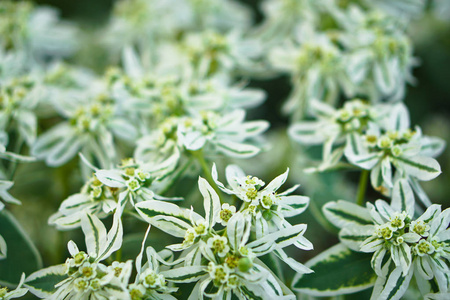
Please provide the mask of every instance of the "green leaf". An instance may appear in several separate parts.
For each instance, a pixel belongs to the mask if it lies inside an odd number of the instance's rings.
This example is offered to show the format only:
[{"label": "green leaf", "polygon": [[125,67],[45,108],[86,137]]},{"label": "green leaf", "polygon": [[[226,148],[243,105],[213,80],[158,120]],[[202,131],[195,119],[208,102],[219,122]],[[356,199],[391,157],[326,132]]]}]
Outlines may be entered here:
[{"label": "green leaf", "polygon": [[377,277],[370,264],[372,254],[361,253],[352,251],[342,244],[337,244],[317,256],[304,265],[314,270],[314,273],[310,274],[296,275],[293,281],[292,288],[296,291],[315,296],[330,296],[354,293],[368,288],[374,285]]},{"label": "green leaf", "polygon": [[67,278],[67,276],[65,273],[66,264],[62,264],[40,270],[30,275],[25,281],[25,287],[29,288],[30,292],[37,296],[42,298],[47,297],[55,291],[55,285],[60,282]]},{"label": "green leaf", "polygon": [[6,259],[0,260],[0,281],[3,286],[3,283],[18,284],[20,280],[22,273],[29,274],[41,268],[42,266],[42,261],[39,253],[27,234],[12,214],[5,210],[0,213],[0,234],[6,242],[7,246],[7,255]]}]

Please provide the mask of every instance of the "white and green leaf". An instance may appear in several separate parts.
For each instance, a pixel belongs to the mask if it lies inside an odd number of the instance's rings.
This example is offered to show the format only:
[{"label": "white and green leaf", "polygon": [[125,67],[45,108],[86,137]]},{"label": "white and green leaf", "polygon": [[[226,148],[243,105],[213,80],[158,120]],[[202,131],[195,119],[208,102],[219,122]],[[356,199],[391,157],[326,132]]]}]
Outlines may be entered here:
[{"label": "white and green leaf", "polygon": [[221,209],[221,205],[219,197],[215,191],[211,186],[206,179],[199,177],[198,183],[200,191],[204,199],[204,206],[206,218],[206,222],[209,226],[210,229],[215,225],[219,216]]},{"label": "white and green leaf", "polygon": [[329,202],[323,206],[323,210],[324,214],[331,223],[339,228],[342,228],[348,225],[361,225],[361,226],[373,224],[369,211],[365,208],[350,202],[342,200],[335,202]]},{"label": "white and green leaf", "polygon": [[374,285],[377,276],[370,265],[371,255],[362,253],[355,252],[346,247],[342,244],[337,244],[310,260],[305,265],[313,270],[315,273],[299,275],[294,276],[292,287],[295,291],[309,295],[316,296],[333,296],[354,293],[368,288]]},{"label": "white and green leaf", "polygon": [[31,293],[38,297],[43,298],[47,298],[56,290],[55,285],[64,280],[68,277],[66,273],[66,264],[62,264],[42,269],[35,272],[28,276],[25,280],[25,287],[27,287]]},{"label": "white and green leaf", "polygon": [[441,171],[441,168],[439,164],[434,158],[422,156],[408,157],[404,157],[396,157],[395,162],[398,167],[402,169],[405,173],[422,181],[428,181],[433,179],[440,175]]},{"label": "white and green leaf", "polygon": [[176,268],[166,271],[161,272],[161,273],[165,278],[167,281],[177,283],[186,283],[195,282],[197,281],[206,274],[207,274],[206,269],[204,266],[185,266],[187,267],[182,267]]}]

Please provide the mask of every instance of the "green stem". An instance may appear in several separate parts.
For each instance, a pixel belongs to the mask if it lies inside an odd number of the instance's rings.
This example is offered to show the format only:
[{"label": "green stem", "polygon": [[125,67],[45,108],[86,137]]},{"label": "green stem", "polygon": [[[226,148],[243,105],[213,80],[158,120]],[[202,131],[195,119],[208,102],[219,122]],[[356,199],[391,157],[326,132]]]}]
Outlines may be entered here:
[{"label": "green stem", "polygon": [[173,185],[177,182],[184,172],[188,169],[192,162],[192,159],[189,159],[178,172],[168,184],[160,191],[159,192],[160,195],[165,195],[168,191],[169,189],[173,187]]},{"label": "green stem", "polygon": [[122,248],[119,248],[116,253],[115,258],[116,261],[120,262],[122,258]]},{"label": "green stem", "polygon": [[204,175],[209,183],[219,196],[220,192],[212,177],[211,170],[209,166],[204,158],[204,156],[201,150],[197,150],[199,151],[191,152],[198,161],[200,164],[203,171]]},{"label": "green stem", "polygon": [[365,195],[367,187],[369,176],[369,170],[363,170],[361,173],[360,178],[357,195],[356,202],[357,205],[363,206],[364,202]]},{"label": "green stem", "polygon": [[[19,137],[17,137],[17,138],[14,145],[13,152],[17,154],[20,154],[21,151],[23,146],[24,142],[23,138]],[[11,161],[9,165],[8,171],[8,175],[11,181],[13,180],[17,167],[17,161]]]}]

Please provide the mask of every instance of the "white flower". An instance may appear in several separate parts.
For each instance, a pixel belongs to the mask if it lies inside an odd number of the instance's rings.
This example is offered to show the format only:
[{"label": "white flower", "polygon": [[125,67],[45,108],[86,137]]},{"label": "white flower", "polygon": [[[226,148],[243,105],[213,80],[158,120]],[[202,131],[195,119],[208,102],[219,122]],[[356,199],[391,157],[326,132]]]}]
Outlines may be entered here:
[{"label": "white flower", "polygon": [[39,101],[42,97],[42,88],[39,86],[38,81],[30,76],[25,76],[21,77],[17,77],[1,83],[0,96],[2,100],[0,104],[0,131],[5,132],[10,131],[12,127],[20,137],[24,139],[26,143],[30,146],[34,143],[36,137],[37,127],[37,118],[34,111]]},{"label": "white flower", "polygon": [[145,163],[137,162],[133,159],[125,159],[118,168],[109,170],[96,170],[95,175],[102,184],[111,189],[118,189],[114,191],[115,200],[122,206],[129,201],[133,206],[137,203],[143,201],[156,199],[165,200],[180,200],[180,198],[165,198],[154,193],[151,188],[153,182],[160,177],[164,177],[171,172],[174,166],[173,162],[178,160],[178,153],[176,153],[161,163],[153,162]]},{"label": "white flower", "polygon": [[203,197],[203,203],[205,210],[205,218],[193,211],[193,209],[189,210],[184,208],[181,208],[174,204],[155,200],[149,200],[141,202],[135,205],[135,208],[143,219],[154,226],[176,237],[184,238],[182,243],[166,247],[174,251],[181,251],[193,247],[195,250],[198,246],[198,241],[201,237],[205,237],[213,232],[213,228],[219,220],[220,200],[218,195],[205,179],[200,177],[198,183],[200,191]]},{"label": "white flower", "polygon": [[[322,162],[316,170],[323,171],[337,166],[344,154],[344,148],[352,141],[349,137],[353,134],[359,135],[365,133],[368,129],[377,124],[381,123],[386,114],[390,108],[389,106],[378,105],[374,106],[360,99],[354,99],[346,101],[342,108],[337,109],[320,101],[316,100],[311,101],[310,111],[317,120],[296,122],[288,129],[289,136],[294,140],[302,144],[309,145],[318,145],[323,144]],[[336,144],[340,147],[335,148]],[[344,146],[339,145],[344,144]]]},{"label": "white flower", "polygon": [[[268,185],[263,188],[265,184],[261,179],[251,176],[246,176],[244,172],[236,165],[229,165],[226,169],[226,177],[230,188],[226,188],[218,179],[218,175],[215,165],[213,165],[212,176],[218,187],[224,192],[231,195],[235,195],[244,202],[238,211],[250,217],[255,226],[256,237],[261,238],[265,235],[291,226],[285,219],[302,213],[307,207],[309,202],[309,197],[290,195],[298,186],[296,186],[278,195],[277,190],[283,185],[287,178],[289,170],[272,180]],[[306,250],[312,249],[312,244],[302,236],[300,241],[294,245],[300,248]]]},{"label": "white flower", "polygon": [[72,240],[68,244],[68,249],[72,257],[67,260],[63,269],[63,274],[60,274],[60,266],[56,266],[40,270],[30,275],[30,278],[44,276],[47,274],[56,273],[60,275],[66,275],[65,279],[55,285],[55,291],[50,294],[37,293],[36,296],[54,300],[63,299],[82,299],[91,297],[125,299],[128,299],[128,292],[126,288],[131,272],[131,261],[124,263],[114,263],[109,268],[100,262],[106,259],[114,252],[121,248],[122,244],[123,229],[120,217],[122,212],[118,209],[114,215],[112,227],[108,233],[105,227],[97,217],[86,212],[81,221],[81,225],[85,238],[87,253],[79,250],[76,244]]},{"label": "white flower", "polygon": [[62,202],[57,212],[51,216],[48,221],[50,225],[55,225],[59,229],[64,230],[76,228],[80,226],[81,219],[86,211],[100,218],[104,218],[114,211],[117,207],[117,203],[116,196],[113,190],[105,185],[94,175],[86,183],[83,187],[80,193],[75,194],[69,197]]},{"label": "white flower", "polygon": [[[363,135],[353,134],[348,137],[349,140],[345,149],[345,155],[349,162],[363,169],[371,170],[371,182],[373,187],[381,191],[392,188],[394,182],[394,178],[403,177],[408,178],[417,193],[418,180],[425,181],[433,179],[440,174],[440,167],[437,161],[433,158],[441,153],[445,146],[445,142],[439,138],[422,136],[420,128],[416,127],[413,131],[410,127],[409,113],[404,105],[399,103],[392,106],[387,118],[383,119],[380,123],[369,128]],[[422,196],[421,199],[427,206],[430,205],[429,200],[424,200]],[[395,176],[391,165],[395,166],[396,172]]]},{"label": "white flower", "polygon": [[[396,288],[399,297],[405,292],[414,273],[418,284],[424,286],[423,294],[427,293],[425,281],[435,278],[440,292],[448,292],[448,266],[450,245],[447,241],[449,232],[448,225],[450,221],[450,209],[441,212],[440,205],[431,205],[420,217],[413,221],[414,209],[414,202],[412,190],[407,181],[403,180],[395,184],[391,206],[381,200],[377,200],[374,205],[367,203],[367,209],[346,201],[330,202],[324,206],[324,213],[331,222],[338,227],[342,228],[339,234],[340,240],[352,250],[373,253],[371,264],[378,277],[374,290],[373,298],[387,294],[397,280],[402,280],[401,287]],[[385,259],[386,254],[391,259]]]},{"label": "white flower", "polygon": [[80,152],[91,161],[98,160],[101,167],[108,168],[117,160],[114,142],[115,138],[131,141],[137,137],[137,131],[133,123],[123,116],[117,105],[108,93],[94,91],[94,96],[91,91],[86,92],[71,95],[70,100],[62,101],[59,100],[53,104],[59,112],[67,121],[60,123],[40,136],[34,144],[31,151],[37,158],[45,159],[47,164],[51,166],[58,166],[64,164]]},{"label": "white flower", "polygon": [[228,245],[228,241],[226,237],[217,235],[214,235],[208,239],[207,242],[207,247],[208,247],[215,253],[220,257],[225,257],[228,253],[230,251],[230,247]]},{"label": "white flower", "polygon": [[[345,9],[340,9],[333,5],[333,17],[341,28],[338,38],[345,51],[345,56],[346,71],[355,88],[354,92],[376,102],[383,99],[396,100],[403,100],[406,83],[414,82],[411,72],[412,67],[417,63],[412,54],[411,42],[405,33],[406,23],[405,18],[399,17],[395,18],[378,10],[368,11],[357,5],[351,5]],[[385,7],[394,7],[391,5],[381,4]],[[384,0],[371,2],[383,3]],[[401,15],[405,15],[403,9]]]},{"label": "white flower", "polygon": [[236,211],[236,207],[232,205],[231,206],[227,203],[223,203],[221,207],[222,208],[220,212],[219,213],[219,217],[218,219],[220,223],[224,226],[226,226],[229,220],[233,215]]},{"label": "white flower", "polygon": [[270,59],[274,67],[281,71],[291,73],[292,79],[293,89],[287,101],[282,108],[284,112],[292,116],[294,120],[300,120],[304,115],[309,107],[310,100],[315,99],[319,99],[330,104],[334,104],[343,90],[347,96],[351,96],[353,87],[345,71],[345,63],[343,59],[344,56],[340,49],[335,45],[327,35],[315,32],[308,26],[304,26],[298,36],[301,36],[301,41],[295,44],[291,44],[283,45],[273,49],[270,54]]},{"label": "white flower", "polygon": [[177,133],[179,142],[188,150],[195,151],[200,149],[204,149],[208,152],[218,152],[231,157],[244,158],[253,157],[261,151],[260,147],[251,144],[252,139],[257,139],[268,128],[269,124],[265,121],[254,121],[244,122],[245,115],[245,111],[241,110],[236,110],[222,116],[212,111],[206,111],[202,112],[196,117],[186,119],[183,123],[179,124]]},{"label": "white flower", "polygon": [[160,273],[160,263],[170,265],[170,262],[165,262],[171,255],[168,250],[164,250],[158,253],[151,247],[147,247],[146,250],[147,262],[142,266],[142,260],[144,249],[144,242],[141,251],[136,259],[136,265],[137,275],[135,284],[131,284],[127,287],[132,300],[137,299],[146,299],[147,296],[153,298],[151,299],[174,300],[176,298],[168,294],[177,291],[177,288],[168,286],[166,281],[164,275]]}]

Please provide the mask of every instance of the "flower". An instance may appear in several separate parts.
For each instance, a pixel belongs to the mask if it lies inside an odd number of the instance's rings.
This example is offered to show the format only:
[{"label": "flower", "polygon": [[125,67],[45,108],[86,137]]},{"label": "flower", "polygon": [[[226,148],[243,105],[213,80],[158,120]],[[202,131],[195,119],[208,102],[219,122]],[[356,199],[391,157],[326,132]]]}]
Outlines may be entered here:
[{"label": "flower", "polygon": [[[432,205],[428,199],[421,190],[418,181],[427,181],[435,178],[442,172],[439,163],[433,158],[441,153],[445,146],[445,142],[439,138],[422,136],[420,128],[410,129],[409,113],[403,104],[396,104],[392,109],[384,124],[372,127],[362,135],[351,135],[345,149],[345,156],[351,163],[363,169],[370,170],[371,179],[371,183],[374,188],[385,194],[392,188],[397,178],[407,178],[411,185],[419,196],[421,201],[427,206]],[[396,171],[395,177],[391,166],[394,166]]]},{"label": "flower", "polygon": [[[269,184],[264,187],[265,183],[259,178],[252,176],[246,176],[244,172],[236,165],[229,165],[226,169],[226,177],[230,188],[226,188],[218,179],[217,169],[213,164],[212,173],[212,177],[219,188],[224,192],[231,195],[236,195],[243,203],[238,212],[248,216],[255,225],[256,238],[261,238],[266,234],[291,226],[285,219],[302,213],[307,207],[310,198],[303,196],[288,195],[299,186],[295,186],[282,193],[278,194],[277,190],[283,185],[287,178],[289,170],[272,180]],[[302,241],[296,244],[300,249],[309,250],[312,245],[307,240],[302,237]]]},{"label": "flower", "polygon": [[[261,133],[268,129],[269,124],[265,121],[256,121],[244,122],[245,114],[244,110],[236,110],[221,117],[218,113],[210,111],[204,111],[194,118],[189,118],[179,125],[177,130],[178,140],[187,150],[194,151],[205,148],[207,152],[219,152],[231,157],[245,158],[252,157],[261,151],[260,147],[244,142],[244,141],[258,138]],[[211,150],[207,147],[213,148]]]},{"label": "flower", "polygon": [[[138,162],[133,159],[125,159],[118,168],[109,170],[96,170],[95,176],[101,184],[106,186],[109,190],[113,190],[114,200],[118,202],[121,206],[124,206],[128,200],[133,206],[137,203],[143,201],[155,199],[166,200],[180,200],[180,198],[165,198],[154,193],[150,188],[153,182],[158,180],[160,176],[161,178],[172,172],[174,167],[174,163],[178,160],[178,153],[176,153],[161,163],[153,162],[145,163]],[[101,195],[99,191],[99,198]]]},{"label": "flower", "polygon": [[447,264],[450,259],[449,251],[450,245],[446,240],[449,233],[448,225],[450,221],[450,208],[442,211],[439,205],[432,205],[417,219],[413,221],[414,211],[414,199],[412,189],[404,178],[395,184],[391,206],[382,200],[377,200],[374,205],[368,203],[366,208],[344,201],[331,202],[326,204],[323,209],[326,217],[335,225],[341,229],[339,235],[340,240],[352,250],[369,253],[373,253],[371,264],[378,277],[372,297],[377,297],[389,292],[395,282],[401,280],[401,286],[396,288],[399,297],[405,292],[414,273],[418,284],[423,284],[427,281],[435,278],[440,292],[447,292],[449,270]]},{"label": "flower", "polygon": [[236,214],[236,207],[232,205],[231,206],[227,203],[223,203],[221,207],[222,208],[219,214],[219,222],[224,226],[226,226],[229,220],[233,215],[235,212]]},{"label": "flower", "polygon": [[59,101],[54,104],[66,121],[60,123],[46,132],[37,139],[30,151],[39,159],[45,159],[47,164],[51,166],[58,166],[64,164],[80,152],[90,160],[98,160],[100,165],[104,168],[109,168],[117,158],[115,147],[113,142],[115,137],[131,141],[137,137],[137,131],[133,123],[121,115],[117,105],[114,100],[110,98],[108,94],[97,93],[93,96],[91,92],[76,93],[70,98],[70,102]]},{"label": "flower", "polygon": [[31,76],[14,77],[6,81],[2,82],[0,89],[0,99],[2,100],[0,103],[0,132],[8,132],[12,127],[19,136],[30,146],[33,144],[36,138],[37,126],[37,119],[34,110],[42,96],[42,87],[40,87],[37,80]]},{"label": "flower", "polygon": [[137,274],[135,283],[128,286],[129,293],[132,300],[141,299],[147,299],[148,296],[152,299],[172,299],[177,299],[169,294],[176,291],[179,289],[178,288],[170,287],[162,274],[160,270],[160,263],[170,265],[170,263],[165,261],[168,250],[164,250],[158,253],[151,247],[146,248],[147,263],[142,266],[142,256],[144,251],[144,247],[142,247],[141,251],[136,260],[136,264]]},{"label": "flower", "polygon": [[310,100],[314,99],[321,100],[327,103],[334,104],[343,90],[347,96],[351,96],[353,87],[345,71],[345,67],[344,56],[342,52],[329,37],[328,35],[316,32],[309,25],[301,26],[299,35],[302,39],[294,43],[284,43],[284,45],[274,48],[270,53],[269,57],[274,68],[283,72],[287,72],[291,74],[292,78],[293,89],[287,101],[283,107],[283,111],[297,121],[303,118],[310,105]]},{"label": "flower", "polygon": [[176,283],[197,282],[190,297],[227,298],[234,294],[238,296],[251,298],[255,295],[265,298],[275,298],[283,296],[294,299],[292,294],[286,296],[275,276],[271,273],[267,269],[257,258],[273,251],[279,250],[294,243],[304,233],[305,225],[301,224],[269,234],[262,238],[250,241],[250,229],[251,225],[247,218],[241,213],[237,213],[228,221],[226,235],[222,236],[215,233],[210,234],[206,241],[199,240],[198,250],[191,248],[187,257],[192,253],[196,256],[200,255],[208,261],[205,265],[201,259],[190,259],[187,266],[176,267],[163,273],[167,281]]},{"label": "flower", "polygon": [[62,202],[57,212],[52,215],[48,220],[49,224],[54,225],[59,229],[66,230],[76,228],[81,226],[81,220],[86,211],[100,218],[104,218],[114,211],[117,207],[117,194],[115,190],[105,185],[94,175],[82,187],[81,192],[70,196]]},{"label": "flower", "polygon": [[86,212],[81,219],[81,225],[85,238],[87,253],[79,250],[76,244],[72,240],[68,244],[68,250],[72,257],[67,259],[63,266],[55,266],[40,270],[30,275],[27,280],[31,280],[37,278],[50,274],[65,276],[65,279],[56,284],[54,292],[41,292],[32,290],[35,295],[41,298],[50,299],[89,299],[90,297],[102,299],[114,298],[117,299],[129,299],[127,288],[128,281],[131,274],[131,260],[124,263],[115,262],[109,267],[100,262],[107,258],[122,246],[123,231],[121,219],[121,209],[117,209],[114,215],[111,229],[107,233],[105,227],[97,217]]},{"label": "flower", "polygon": [[[312,100],[311,103],[310,111],[318,120],[297,122],[290,126],[288,130],[289,136],[294,140],[305,145],[318,145],[323,144],[322,162],[318,167],[312,170],[322,171],[336,167],[344,154],[344,150],[351,141],[350,137],[354,134],[358,136],[365,133],[372,127],[381,123],[386,113],[391,107],[387,105],[372,105],[360,99],[353,99],[345,102],[342,108],[338,109],[317,100]],[[333,147],[340,144],[344,144],[344,146],[333,149]]]}]

